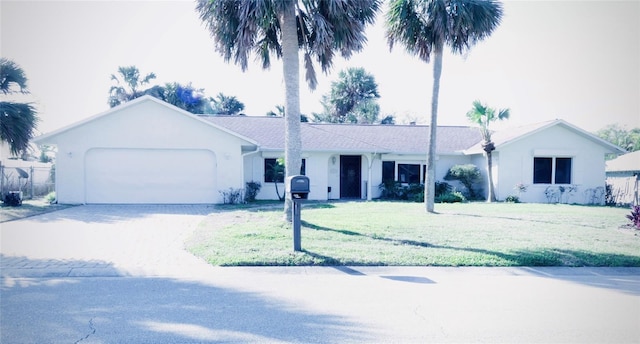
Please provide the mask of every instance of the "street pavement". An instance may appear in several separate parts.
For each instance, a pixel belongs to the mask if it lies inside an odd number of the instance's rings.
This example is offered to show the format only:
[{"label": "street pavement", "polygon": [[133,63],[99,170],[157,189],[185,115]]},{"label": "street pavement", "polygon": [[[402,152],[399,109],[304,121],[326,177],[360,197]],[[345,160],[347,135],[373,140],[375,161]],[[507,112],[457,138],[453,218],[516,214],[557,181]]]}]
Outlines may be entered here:
[{"label": "street pavement", "polygon": [[184,251],[183,242],[207,215],[223,221],[225,214],[207,206],[108,206],[88,205],[0,224],[0,343],[431,343],[640,343],[640,268],[552,268],[346,267],[213,267]]}]

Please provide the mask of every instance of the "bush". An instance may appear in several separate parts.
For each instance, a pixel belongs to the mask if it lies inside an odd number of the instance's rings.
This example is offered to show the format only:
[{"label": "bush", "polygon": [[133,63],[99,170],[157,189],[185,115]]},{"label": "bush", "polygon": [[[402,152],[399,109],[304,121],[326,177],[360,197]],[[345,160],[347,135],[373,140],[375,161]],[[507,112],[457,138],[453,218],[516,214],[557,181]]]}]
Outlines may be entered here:
[{"label": "bush", "polygon": [[392,180],[383,181],[379,186],[381,192],[381,199],[386,199],[393,200],[402,199],[403,195],[402,189],[403,189],[401,183]]},{"label": "bush", "polygon": [[223,203],[226,204],[239,204],[243,203],[244,199],[243,194],[243,190],[241,189],[237,189],[229,188],[228,190],[224,191],[220,191],[223,197]]},{"label": "bush", "polygon": [[406,199],[412,202],[424,202],[424,186],[423,184],[413,183],[415,184],[410,184],[406,187],[405,191],[406,195]]},{"label": "bush", "polygon": [[625,216],[631,221],[631,225],[637,229],[640,230],[640,205],[635,205],[631,207],[631,214]]},{"label": "bush", "polygon": [[[420,183],[414,183],[407,185],[403,185],[399,182],[390,180],[384,182],[379,185],[379,189],[381,190],[381,199],[396,200],[408,200],[414,202],[424,202],[424,184]],[[453,188],[451,185],[445,182],[435,182],[435,197],[451,192]]]},{"label": "bush", "polygon": [[261,188],[261,183],[259,182],[251,181],[246,183],[244,201],[247,202],[254,202],[258,193],[259,192]]},{"label": "bush", "polygon": [[52,204],[56,203],[56,194],[55,192],[51,192],[45,196],[44,199],[44,200],[50,204]]},{"label": "bush", "polygon": [[510,203],[519,203],[519,197],[514,195],[509,195],[505,200],[505,202]]},{"label": "bush", "polygon": [[466,200],[465,196],[460,192],[458,191],[453,191],[455,192],[451,192],[444,194],[435,197],[434,201],[437,203],[450,203],[465,202]]},{"label": "bush", "polygon": [[474,185],[481,180],[481,173],[479,169],[475,165],[471,164],[466,164],[462,165],[455,165],[451,167],[444,178],[446,180],[457,180],[461,182],[466,188],[470,199],[478,199],[478,192],[474,189]]},{"label": "bush", "polygon": [[440,182],[436,181],[435,186],[435,197],[441,196],[441,195],[452,192],[453,188],[449,183],[445,182]]},{"label": "bush", "polygon": [[4,197],[3,201],[5,205],[12,206],[18,206],[22,205],[22,193],[20,192],[8,192]]}]

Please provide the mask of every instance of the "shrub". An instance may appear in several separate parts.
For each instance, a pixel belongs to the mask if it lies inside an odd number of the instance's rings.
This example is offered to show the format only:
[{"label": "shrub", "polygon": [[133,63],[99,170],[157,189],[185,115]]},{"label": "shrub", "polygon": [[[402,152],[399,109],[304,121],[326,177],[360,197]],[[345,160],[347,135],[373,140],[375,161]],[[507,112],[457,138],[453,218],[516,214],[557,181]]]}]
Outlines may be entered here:
[{"label": "shrub", "polygon": [[244,201],[247,202],[254,202],[258,193],[259,192],[261,188],[261,183],[259,182],[251,181],[246,183]]},{"label": "shrub", "polygon": [[381,198],[384,199],[392,199],[390,200],[402,199],[404,194],[403,192],[403,188],[400,182],[395,181],[391,180],[388,180],[383,182],[378,186],[381,191]]},{"label": "shrub", "polygon": [[441,195],[452,192],[453,188],[449,183],[445,182],[440,182],[436,181],[435,186],[435,197],[441,196]]},{"label": "shrub", "polygon": [[481,173],[477,166],[470,164],[465,164],[463,165],[455,165],[451,167],[444,178],[446,180],[458,180],[464,185],[467,190],[470,199],[478,199],[478,194],[473,186],[481,180]]},{"label": "shrub", "polygon": [[47,203],[52,204],[56,203],[56,193],[54,192],[49,192],[44,198],[44,199]]},{"label": "shrub", "polygon": [[635,205],[631,207],[631,214],[625,216],[631,221],[633,227],[634,227],[639,230],[640,230],[640,205]]},{"label": "shrub", "polygon": [[[399,182],[390,180],[384,182],[379,185],[379,189],[381,190],[381,199],[399,200],[408,200],[414,202],[424,202],[424,184],[420,183],[414,183],[407,185],[403,185]],[[451,192],[454,189],[451,185],[445,182],[435,182],[435,197]]]},{"label": "shrub", "polygon": [[509,195],[505,200],[505,202],[510,203],[519,203],[519,197],[514,195]]},{"label": "shrub", "polygon": [[406,195],[406,199],[412,202],[424,202],[424,185],[422,184],[414,183],[408,185],[405,190]]},{"label": "shrub", "polygon": [[613,193],[613,185],[611,184],[606,184],[605,187],[605,205],[610,206],[614,206],[616,205],[616,201],[615,197]]},{"label": "shrub", "polygon": [[451,192],[435,197],[434,201],[437,203],[450,203],[465,202],[466,200],[465,196],[460,192],[458,191],[453,191],[455,192]]},{"label": "shrub", "polygon": [[237,189],[229,188],[228,190],[224,191],[220,191],[223,197],[223,203],[226,204],[239,204],[243,203],[244,200],[243,195],[243,190],[241,189]]}]

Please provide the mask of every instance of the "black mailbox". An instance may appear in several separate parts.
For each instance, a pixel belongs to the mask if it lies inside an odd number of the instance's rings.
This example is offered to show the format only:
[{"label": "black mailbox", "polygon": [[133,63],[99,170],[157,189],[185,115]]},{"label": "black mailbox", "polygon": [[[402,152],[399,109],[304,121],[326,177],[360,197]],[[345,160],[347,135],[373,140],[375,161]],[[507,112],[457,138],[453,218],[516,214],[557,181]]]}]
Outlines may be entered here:
[{"label": "black mailbox", "polygon": [[285,186],[287,192],[291,193],[291,197],[293,200],[300,199],[307,199],[310,191],[310,186],[309,177],[302,175],[295,175],[287,178]]}]

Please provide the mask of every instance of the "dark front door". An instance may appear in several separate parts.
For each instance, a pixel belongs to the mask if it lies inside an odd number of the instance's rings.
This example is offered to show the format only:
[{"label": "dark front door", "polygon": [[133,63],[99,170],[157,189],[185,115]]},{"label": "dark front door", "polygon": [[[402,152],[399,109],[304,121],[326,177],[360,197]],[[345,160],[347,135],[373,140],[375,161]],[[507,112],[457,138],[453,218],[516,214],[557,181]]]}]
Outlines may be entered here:
[{"label": "dark front door", "polygon": [[340,198],[361,198],[361,156],[350,156],[342,155],[340,158]]}]

